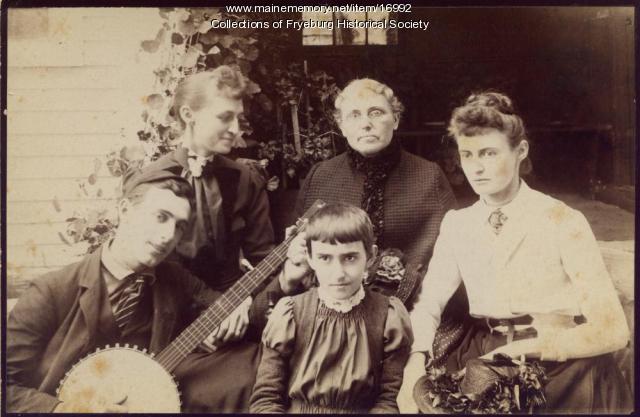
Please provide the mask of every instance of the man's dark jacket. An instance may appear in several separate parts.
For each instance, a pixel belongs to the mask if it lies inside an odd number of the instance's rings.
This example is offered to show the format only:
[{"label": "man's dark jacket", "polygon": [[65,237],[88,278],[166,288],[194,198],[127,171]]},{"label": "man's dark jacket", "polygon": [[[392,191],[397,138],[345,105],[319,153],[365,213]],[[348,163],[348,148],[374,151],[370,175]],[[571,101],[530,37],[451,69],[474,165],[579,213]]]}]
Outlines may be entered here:
[{"label": "man's dark jacket", "polygon": [[[102,247],[80,261],[34,280],[8,316],[6,337],[7,347],[7,412],[51,412],[58,402],[54,395],[60,381],[68,370],[80,359],[106,342],[116,343],[117,335],[104,334],[109,326],[101,322],[101,312],[107,301],[105,284],[101,274],[101,259]],[[204,306],[210,304],[219,293],[210,290],[199,280],[175,263],[163,262],[155,268],[156,279],[152,287],[153,309],[149,350],[156,353],[166,347],[179,328],[182,308],[195,302]]]}]

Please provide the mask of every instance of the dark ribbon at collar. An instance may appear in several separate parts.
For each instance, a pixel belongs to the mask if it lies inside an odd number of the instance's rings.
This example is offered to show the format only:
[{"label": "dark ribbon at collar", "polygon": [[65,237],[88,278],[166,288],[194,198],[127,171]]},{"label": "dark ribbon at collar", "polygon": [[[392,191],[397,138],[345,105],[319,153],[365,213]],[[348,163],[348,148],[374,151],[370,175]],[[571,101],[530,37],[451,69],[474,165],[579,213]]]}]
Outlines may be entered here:
[{"label": "dark ribbon at collar", "polygon": [[400,161],[402,147],[399,140],[393,138],[389,145],[377,154],[371,157],[365,157],[350,147],[347,148],[347,152],[351,166],[365,175],[364,190],[361,204],[361,208],[367,212],[373,224],[377,245],[384,248],[383,236],[384,228],[384,190],[386,182],[391,171]]}]

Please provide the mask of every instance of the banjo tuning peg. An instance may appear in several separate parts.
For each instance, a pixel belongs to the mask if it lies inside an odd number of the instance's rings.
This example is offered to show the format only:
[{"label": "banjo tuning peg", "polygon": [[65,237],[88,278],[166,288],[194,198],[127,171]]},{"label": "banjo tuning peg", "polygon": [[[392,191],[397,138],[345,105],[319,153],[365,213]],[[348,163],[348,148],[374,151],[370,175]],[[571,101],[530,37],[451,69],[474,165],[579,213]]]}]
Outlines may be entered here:
[{"label": "banjo tuning peg", "polygon": [[116,343],[115,346],[117,348],[121,347],[120,346],[119,343]]},{"label": "banjo tuning peg", "polygon": [[127,348],[129,348],[129,344],[127,342],[124,347]]}]

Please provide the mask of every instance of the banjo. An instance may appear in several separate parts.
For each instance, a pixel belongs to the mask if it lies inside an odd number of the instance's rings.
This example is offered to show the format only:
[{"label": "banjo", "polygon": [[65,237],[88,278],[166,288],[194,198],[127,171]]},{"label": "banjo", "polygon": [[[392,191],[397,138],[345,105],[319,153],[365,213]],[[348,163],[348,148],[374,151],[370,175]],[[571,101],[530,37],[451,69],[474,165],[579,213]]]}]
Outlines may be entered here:
[{"label": "banjo", "polygon": [[58,399],[78,404],[77,408],[70,412],[90,412],[97,407],[103,407],[115,404],[127,406],[129,412],[160,413],[179,413],[181,409],[180,393],[172,372],[183,359],[190,353],[228,316],[271,275],[286,258],[287,249],[295,236],[307,226],[304,220],[309,218],[325,204],[318,199],[297,222],[293,233],[279,245],[253,269],[245,274],[210,306],[174,340],[164,349],[156,355],[136,346],[123,345],[107,346],[88,355],[73,366],[66,374],[57,390]]}]

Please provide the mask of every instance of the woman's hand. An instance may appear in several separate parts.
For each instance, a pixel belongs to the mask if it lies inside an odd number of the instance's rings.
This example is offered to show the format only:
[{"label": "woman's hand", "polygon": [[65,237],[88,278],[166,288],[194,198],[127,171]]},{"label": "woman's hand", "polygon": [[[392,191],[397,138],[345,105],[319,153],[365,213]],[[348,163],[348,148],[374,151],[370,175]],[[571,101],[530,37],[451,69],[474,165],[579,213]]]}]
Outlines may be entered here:
[{"label": "woman's hand", "polygon": [[398,393],[397,402],[400,413],[407,413],[414,414],[420,412],[413,396],[414,388],[419,378],[425,375],[425,365],[426,357],[424,352],[413,352],[410,356],[404,369],[403,380],[402,385]]},{"label": "woman's hand", "polygon": [[[499,347],[478,358],[488,360],[492,360],[495,354],[503,354],[515,359],[520,359],[523,355],[527,358],[540,358],[540,338],[533,338],[529,339],[519,340]],[[554,358],[546,358],[553,360]]]},{"label": "woman's hand", "polygon": [[225,343],[241,339],[246,332],[249,324],[249,311],[252,301],[252,297],[247,297],[226,319],[222,321],[218,327],[206,338],[200,346],[204,350],[210,352],[214,351]]},{"label": "woman's hand", "polygon": [[276,176],[272,176],[267,182],[266,187],[267,191],[274,191],[278,188],[279,184],[279,178]]}]

